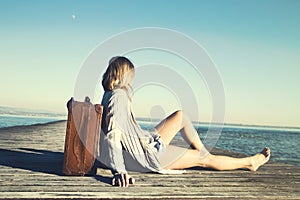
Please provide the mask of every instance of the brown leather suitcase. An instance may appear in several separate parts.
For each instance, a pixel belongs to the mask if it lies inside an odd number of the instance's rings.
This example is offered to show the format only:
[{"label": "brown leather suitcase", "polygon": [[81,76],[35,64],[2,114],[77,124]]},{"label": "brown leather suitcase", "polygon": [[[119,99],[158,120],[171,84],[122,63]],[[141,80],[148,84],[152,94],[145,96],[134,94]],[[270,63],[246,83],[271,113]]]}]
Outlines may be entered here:
[{"label": "brown leather suitcase", "polygon": [[62,170],[65,175],[76,175],[95,174],[96,170],[95,165],[95,161],[97,157],[99,149],[99,139],[100,133],[103,108],[100,104],[92,104],[87,96],[84,102],[80,102],[76,101],[72,98],[68,101],[67,105],[68,111],[68,117],[66,133],[65,142],[64,157],[63,166],[63,170]]}]

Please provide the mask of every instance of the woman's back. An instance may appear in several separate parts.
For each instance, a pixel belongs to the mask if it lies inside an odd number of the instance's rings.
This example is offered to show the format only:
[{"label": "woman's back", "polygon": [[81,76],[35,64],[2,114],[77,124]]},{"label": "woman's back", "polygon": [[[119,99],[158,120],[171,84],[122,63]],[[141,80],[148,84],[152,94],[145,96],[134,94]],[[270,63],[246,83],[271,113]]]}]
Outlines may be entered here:
[{"label": "woman's back", "polygon": [[[101,141],[100,148],[100,160],[106,165],[112,168],[118,168],[119,165],[121,171],[129,168],[130,170],[157,171],[161,169],[161,167],[156,156],[158,150],[152,145],[157,135],[156,131],[147,131],[140,128],[135,119],[132,110],[130,99],[126,90],[118,88],[114,90],[105,92],[102,100],[103,110],[102,129],[100,141]],[[123,158],[123,157],[125,157],[125,163]]]}]

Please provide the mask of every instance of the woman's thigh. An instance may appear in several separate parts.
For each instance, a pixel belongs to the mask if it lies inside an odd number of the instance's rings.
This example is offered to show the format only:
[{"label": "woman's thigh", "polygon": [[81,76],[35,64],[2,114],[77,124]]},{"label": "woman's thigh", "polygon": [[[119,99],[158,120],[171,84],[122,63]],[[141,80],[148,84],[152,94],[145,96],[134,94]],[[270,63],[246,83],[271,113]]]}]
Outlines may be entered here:
[{"label": "woman's thigh", "polygon": [[161,136],[162,139],[166,145],[168,145],[174,137],[178,131],[179,132],[182,128],[182,112],[183,111],[180,110],[176,111],[160,122],[155,128]]}]

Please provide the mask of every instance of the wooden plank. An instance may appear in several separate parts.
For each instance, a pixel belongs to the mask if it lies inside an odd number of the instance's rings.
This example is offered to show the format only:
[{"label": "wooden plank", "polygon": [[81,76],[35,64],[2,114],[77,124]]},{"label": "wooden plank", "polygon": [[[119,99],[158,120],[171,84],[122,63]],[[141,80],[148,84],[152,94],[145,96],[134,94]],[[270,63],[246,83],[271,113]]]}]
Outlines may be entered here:
[{"label": "wooden plank", "polygon": [[[34,197],[41,199],[54,198],[77,198],[106,199],[161,199],[196,199],[194,198],[201,199],[239,199],[242,195],[243,199],[246,199],[275,199],[273,196],[269,196],[267,192],[265,195],[252,195],[246,192],[244,193],[238,193],[235,195],[230,195],[226,196],[222,195],[218,195],[207,193],[200,195],[199,194],[195,195],[184,195],[176,194],[160,195],[152,194],[151,198],[143,194],[139,195],[130,194],[135,192],[127,193],[114,193],[106,192],[99,194],[100,193],[80,192],[42,192],[40,193],[35,193]],[[25,199],[29,198],[33,198],[32,194],[34,194],[30,192],[8,192],[3,195],[13,198],[20,198],[20,197]],[[282,196],[278,195],[276,199],[295,199],[295,196],[285,196],[287,195]]]}]

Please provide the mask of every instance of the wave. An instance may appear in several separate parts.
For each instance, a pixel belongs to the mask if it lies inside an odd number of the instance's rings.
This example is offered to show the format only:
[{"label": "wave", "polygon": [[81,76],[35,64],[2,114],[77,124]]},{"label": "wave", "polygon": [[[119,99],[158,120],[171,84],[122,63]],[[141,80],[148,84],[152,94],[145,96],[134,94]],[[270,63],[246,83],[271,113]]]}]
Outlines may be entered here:
[{"label": "wave", "polygon": [[27,109],[23,108],[8,107],[0,106],[0,116],[18,116],[35,117],[63,117],[67,116],[66,113],[59,113],[50,111],[40,110]]},{"label": "wave", "polygon": [[42,116],[44,117],[36,116],[25,116],[17,115],[19,116],[11,115],[0,115],[0,128],[14,127],[17,126],[28,126],[38,124],[45,124],[51,122],[61,121],[65,121],[67,119],[64,117],[50,117]]},{"label": "wave", "polygon": [[54,121],[44,122],[32,124],[24,125],[6,126],[8,127],[0,127],[0,130],[5,130],[17,128],[24,128],[31,127],[40,126],[44,126],[46,125],[60,123],[68,121],[66,120],[56,120]]}]

